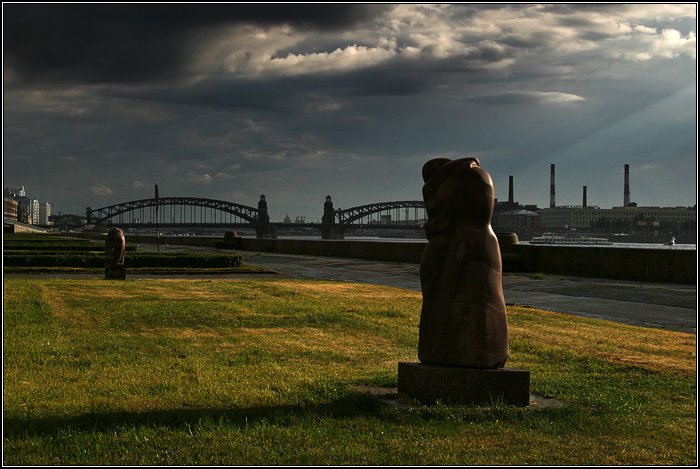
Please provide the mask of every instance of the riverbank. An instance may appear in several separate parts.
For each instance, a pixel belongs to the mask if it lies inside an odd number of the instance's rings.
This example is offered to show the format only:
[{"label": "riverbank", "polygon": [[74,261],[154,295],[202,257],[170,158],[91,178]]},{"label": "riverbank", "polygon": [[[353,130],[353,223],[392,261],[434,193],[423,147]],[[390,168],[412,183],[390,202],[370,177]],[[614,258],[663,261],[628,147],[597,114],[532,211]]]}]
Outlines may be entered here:
[{"label": "riverbank", "polygon": [[[697,284],[697,251],[693,249],[655,249],[573,246],[536,246],[517,242],[517,237],[505,234],[499,236],[504,272],[527,272],[639,281]],[[237,237],[227,243],[219,237],[191,237],[169,236],[160,238],[161,245],[180,245],[227,248],[245,251],[375,260],[393,262],[420,263],[427,241],[391,241],[348,239],[342,240],[300,239],[264,239]],[[132,235],[127,238],[127,243],[156,243],[156,236]],[[96,239],[104,239],[100,234],[81,234],[78,236]]]}]

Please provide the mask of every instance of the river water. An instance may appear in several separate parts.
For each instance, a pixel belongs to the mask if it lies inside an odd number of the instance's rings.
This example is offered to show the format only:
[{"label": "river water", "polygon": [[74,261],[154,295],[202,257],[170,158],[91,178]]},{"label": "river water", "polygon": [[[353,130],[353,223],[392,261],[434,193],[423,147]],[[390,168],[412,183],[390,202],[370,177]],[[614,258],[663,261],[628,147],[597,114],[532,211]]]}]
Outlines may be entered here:
[{"label": "river water", "polygon": [[[613,243],[612,245],[594,246],[588,246],[572,244],[567,246],[619,248],[637,248],[652,249],[675,250],[696,250],[696,244],[676,244],[672,246],[668,246],[661,243]],[[365,241],[388,242],[427,242],[427,240],[418,238],[395,238],[375,237],[345,236],[345,241]],[[278,239],[315,240],[319,240],[320,236],[278,236]],[[531,244],[526,241],[520,241],[520,244]]]}]

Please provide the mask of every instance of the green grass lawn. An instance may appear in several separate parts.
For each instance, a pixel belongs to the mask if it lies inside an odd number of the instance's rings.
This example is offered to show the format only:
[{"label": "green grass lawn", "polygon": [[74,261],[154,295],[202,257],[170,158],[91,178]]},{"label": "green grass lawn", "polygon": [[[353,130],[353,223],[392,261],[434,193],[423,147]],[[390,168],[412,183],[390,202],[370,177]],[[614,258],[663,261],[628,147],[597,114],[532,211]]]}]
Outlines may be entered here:
[{"label": "green grass lawn", "polygon": [[509,307],[511,357],[507,366],[531,370],[531,391],[564,403],[561,407],[395,407],[359,391],[358,386],[396,387],[397,361],[415,361],[421,297],[419,292],[370,285],[314,281],[272,280],[128,280],[124,281],[9,278],[4,281],[4,465],[133,465],[186,464],[195,465],[352,464],[403,465],[563,464],[690,465],[696,463],[696,335],[639,327],[524,308]]}]

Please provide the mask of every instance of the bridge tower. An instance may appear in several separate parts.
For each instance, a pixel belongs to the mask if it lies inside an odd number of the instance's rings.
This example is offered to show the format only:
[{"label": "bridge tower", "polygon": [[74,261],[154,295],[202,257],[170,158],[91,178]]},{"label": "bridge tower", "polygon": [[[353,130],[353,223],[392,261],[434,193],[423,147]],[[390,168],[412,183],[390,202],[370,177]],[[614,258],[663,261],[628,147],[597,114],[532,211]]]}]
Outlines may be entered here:
[{"label": "bridge tower", "polygon": [[331,196],[327,195],[324,205],[324,210],[322,220],[322,227],[321,229],[322,239],[344,239],[344,228],[340,225],[336,225],[336,213],[333,207]]},{"label": "bridge tower", "polygon": [[255,228],[257,238],[276,239],[277,237],[277,225],[270,223],[265,195],[261,194],[258,204],[258,210],[259,212],[257,222]]}]

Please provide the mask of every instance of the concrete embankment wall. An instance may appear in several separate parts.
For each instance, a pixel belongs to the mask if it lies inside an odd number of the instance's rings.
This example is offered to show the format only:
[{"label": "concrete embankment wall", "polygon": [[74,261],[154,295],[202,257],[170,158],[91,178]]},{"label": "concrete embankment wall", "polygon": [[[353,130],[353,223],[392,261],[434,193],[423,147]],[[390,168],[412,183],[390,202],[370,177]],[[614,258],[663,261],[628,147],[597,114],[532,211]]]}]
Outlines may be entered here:
[{"label": "concrete embankment wall", "polygon": [[245,250],[277,253],[351,258],[395,262],[420,263],[422,254],[427,242],[389,242],[349,240],[306,240],[241,238],[240,249]]},{"label": "concrete embankment wall", "polygon": [[[564,246],[538,246],[519,244],[509,245],[500,239],[504,271],[525,271],[577,276],[676,283],[696,283],[697,257],[695,250],[664,248],[660,249]],[[241,238],[240,249],[245,250],[291,254],[354,258],[384,261],[419,263],[427,242],[388,242],[345,240],[317,240],[257,239]]]},{"label": "concrete embankment wall", "polygon": [[520,256],[523,270],[528,271],[587,277],[599,277],[616,279],[695,284],[697,279],[697,250],[665,248],[657,249],[635,248],[588,247],[566,246],[536,246],[520,244],[513,246],[513,252]]},{"label": "concrete embankment wall", "polygon": [[[242,250],[289,254],[331,257],[339,257],[398,262],[420,263],[423,250],[427,242],[423,241],[400,243],[402,242],[379,242],[355,240],[303,240],[279,238],[275,239],[264,239],[237,237],[231,247]],[[160,245],[182,245],[214,247],[223,241],[223,237],[198,237],[160,236]],[[135,235],[127,234],[126,238],[127,244],[145,243],[156,244],[156,237],[151,235]],[[105,234],[86,234],[79,235],[91,239],[105,240]]]},{"label": "concrete embankment wall", "polygon": [[[657,249],[631,248],[560,246],[539,246],[520,244],[509,244],[509,238],[499,235],[504,271],[524,271],[588,277],[695,284],[697,279],[697,250],[675,249],[669,247]],[[423,241],[407,242],[391,242],[351,240],[311,240],[236,238],[231,247],[242,250],[287,254],[364,259],[381,261],[419,263],[427,242]],[[160,241],[162,245],[180,245],[213,246],[222,242],[224,238],[206,237],[183,237],[163,236]],[[127,243],[155,243],[155,237],[127,235]]]},{"label": "concrete embankment wall", "polygon": [[[167,245],[183,245],[209,247],[214,247],[216,242],[222,241],[224,239],[220,237],[188,236],[160,236],[160,244],[164,246]],[[125,236],[127,244],[143,243],[146,244],[156,244],[157,240],[156,236],[150,235],[137,235],[127,234]],[[105,239],[105,235],[89,236],[94,239]]]}]

